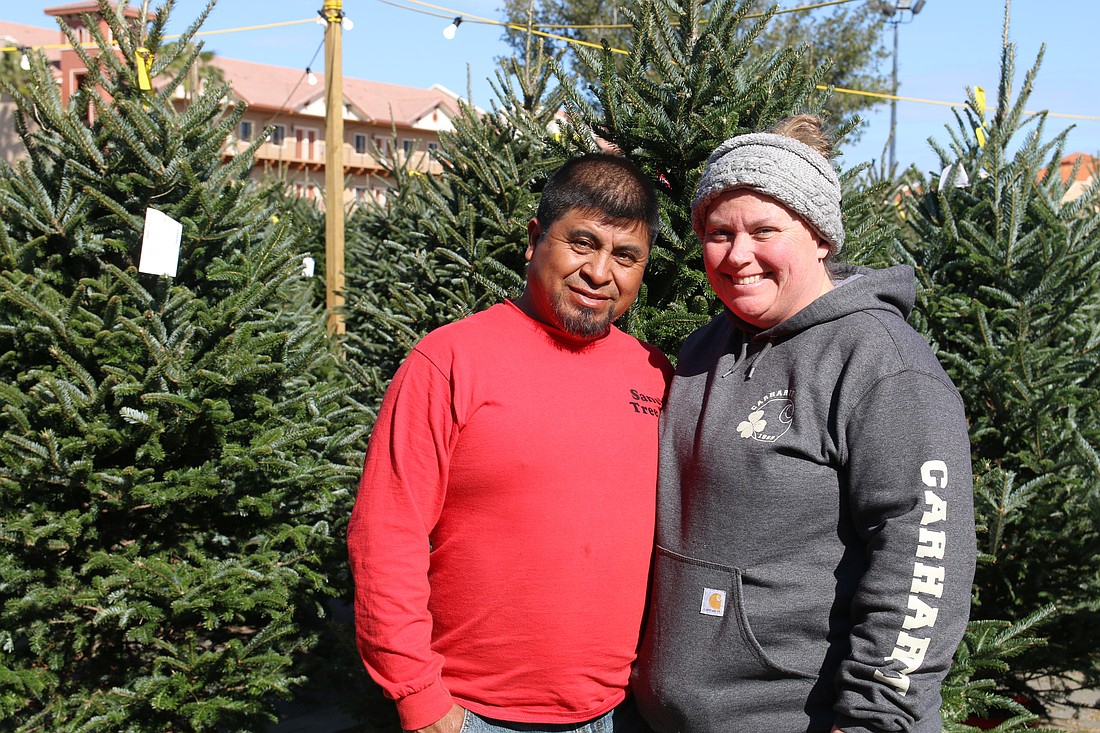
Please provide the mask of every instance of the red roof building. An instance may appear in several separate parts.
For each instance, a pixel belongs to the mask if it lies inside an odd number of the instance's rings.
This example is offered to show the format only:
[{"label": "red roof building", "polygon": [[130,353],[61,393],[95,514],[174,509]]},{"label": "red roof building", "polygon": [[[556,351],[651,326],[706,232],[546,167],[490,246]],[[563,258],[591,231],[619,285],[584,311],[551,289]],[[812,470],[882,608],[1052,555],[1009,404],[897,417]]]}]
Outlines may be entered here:
[{"label": "red roof building", "polygon": [[[233,96],[248,106],[243,118],[222,151],[229,158],[257,140],[270,125],[272,134],[258,147],[253,176],[259,179],[280,178],[300,196],[322,202],[325,176],[325,115],[324,74],[313,74],[312,84],[303,70],[214,56],[209,64],[220,70],[223,80],[231,86]],[[343,78],[344,153],[346,200],[383,199],[390,183],[382,160],[386,159],[425,172],[437,173],[440,167],[430,159],[429,151],[437,146],[440,131],[453,129],[451,121],[459,111],[458,96],[441,86],[421,89],[365,80]],[[64,32],[0,21],[0,46],[18,50],[25,48],[40,49],[54,67],[63,100],[80,87],[86,71],[79,56],[70,48]],[[83,21],[84,14],[96,15],[99,7],[95,1],[71,3],[45,9],[45,15],[54,16],[75,29],[79,41],[93,40]],[[23,148],[10,123],[11,101],[0,104],[0,156],[10,160],[19,156]],[[124,15],[137,21],[138,9],[124,5]],[[186,104],[186,93],[180,88],[180,104]],[[110,37],[105,22],[100,21],[105,37]]]},{"label": "red roof building", "polygon": [[[1065,201],[1076,199],[1089,187],[1097,181],[1097,174],[1100,169],[1100,161],[1093,157],[1083,153],[1073,153],[1059,160],[1059,173],[1063,182],[1069,183],[1067,191],[1063,199]],[[1039,173],[1043,177],[1046,173],[1046,168]],[[1070,182],[1070,175],[1074,176],[1072,182]],[[1078,167],[1074,175],[1074,167]]]}]

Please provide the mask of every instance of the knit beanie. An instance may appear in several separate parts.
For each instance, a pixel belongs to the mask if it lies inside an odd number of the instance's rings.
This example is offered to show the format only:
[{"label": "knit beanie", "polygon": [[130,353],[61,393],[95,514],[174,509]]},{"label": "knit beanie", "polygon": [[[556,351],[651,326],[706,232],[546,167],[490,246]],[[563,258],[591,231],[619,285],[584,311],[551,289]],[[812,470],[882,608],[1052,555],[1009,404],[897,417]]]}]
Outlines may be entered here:
[{"label": "knit beanie", "polygon": [[733,189],[748,188],[772,197],[800,216],[825,240],[832,246],[833,254],[839,253],[844,243],[844,230],[841,217],[841,190],[839,180],[829,161],[813,148],[788,136],[772,133],[752,133],[733,137],[721,144],[710,156],[692,203],[692,221],[695,231],[701,235],[708,206],[718,196]]}]

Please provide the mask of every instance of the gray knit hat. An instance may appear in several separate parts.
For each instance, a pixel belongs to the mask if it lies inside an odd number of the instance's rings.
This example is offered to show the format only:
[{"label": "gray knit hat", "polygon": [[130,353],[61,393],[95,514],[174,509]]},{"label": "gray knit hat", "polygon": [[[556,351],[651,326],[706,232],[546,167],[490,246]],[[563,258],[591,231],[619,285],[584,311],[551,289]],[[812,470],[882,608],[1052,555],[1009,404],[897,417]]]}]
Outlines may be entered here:
[{"label": "gray knit hat", "polygon": [[772,133],[752,133],[733,137],[721,144],[710,156],[692,203],[692,223],[697,233],[702,232],[706,211],[711,202],[722,193],[739,188],[749,188],[774,198],[799,215],[832,246],[833,254],[839,253],[844,243],[844,231],[841,216],[841,190],[838,176],[827,159],[811,147],[788,136]]}]

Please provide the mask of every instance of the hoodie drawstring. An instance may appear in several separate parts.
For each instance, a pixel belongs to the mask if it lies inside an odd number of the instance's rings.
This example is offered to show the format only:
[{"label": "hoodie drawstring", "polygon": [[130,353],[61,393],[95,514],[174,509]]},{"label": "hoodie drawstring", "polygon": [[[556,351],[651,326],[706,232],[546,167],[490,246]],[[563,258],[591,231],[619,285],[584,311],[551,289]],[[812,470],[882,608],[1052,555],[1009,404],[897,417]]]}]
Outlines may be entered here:
[{"label": "hoodie drawstring", "polygon": [[741,338],[741,348],[740,353],[731,366],[720,378],[724,378],[732,374],[740,364],[747,361],[749,367],[746,376],[746,381],[752,380],[756,367],[762,362],[764,356],[772,347],[772,343],[771,339],[765,339],[763,348],[749,359],[748,355],[749,339],[747,339],[743,333],[737,332]]},{"label": "hoodie drawstring", "polygon": [[772,340],[766,340],[763,349],[754,356],[749,364],[749,368],[746,377],[746,381],[751,380],[758,365],[762,362],[765,355],[772,348]]},{"label": "hoodie drawstring", "polygon": [[741,350],[739,355],[727,371],[720,378],[724,378],[732,374],[739,364],[747,358],[748,346],[748,342],[743,333],[736,331],[734,333],[740,335],[741,341]]}]

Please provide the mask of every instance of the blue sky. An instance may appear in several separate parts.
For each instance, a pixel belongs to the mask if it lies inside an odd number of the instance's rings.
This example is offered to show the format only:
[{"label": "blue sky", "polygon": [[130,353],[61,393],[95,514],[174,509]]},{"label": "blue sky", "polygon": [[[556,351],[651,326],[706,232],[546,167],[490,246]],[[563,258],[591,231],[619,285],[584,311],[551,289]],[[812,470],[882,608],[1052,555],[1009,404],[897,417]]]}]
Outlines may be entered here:
[{"label": "blue sky", "polygon": [[[508,53],[499,26],[465,21],[452,41],[444,39],[441,32],[454,15],[499,19],[500,0],[435,0],[430,7],[417,0],[393,0],[399,7],[380,0],[343,0],[343,7],[355,26],[344,34],[344,75],[424,88],[437,83],[465,96],[469,89],[476,104],[486,108],[493,97],[489,83],[497,57]],[[990,106],[996,102],[1005,6],[1003,0],[927,0],[920,14],[899,27],[899,96],[950,102],[964,102],[966,86],[984,86]],[[1017,46],[1017,87],[1045,41],[1047,49],[1028,109],[1100,118],[1100,89],[1090,51],[1100,29],[1100,3],[1090,0],[1012,0],[1009,37]],[[224,56],[291,67],[323,69],[323,52],[314,57],[324,34],[321,24],[305,24],[205,36],[206,48]],[[944,127],[955,122],[950,107],[899,101],[896,155],[899,164],[915,163],[924,171],[939,167],[926,140],[932,136],[946,147],[949,137]],[[314,18],[323,0],[220,0],[202,29],[211,31]],[[889,130],[889,105],[884,103],[867,115],[871,125],[860,143],[845,150],[842,166],[883,158]],[[1066,152],[1100,153],[1100,120],[1055,119],[1048,121],[1049,133],[1074,125]],[[3,0],[1,19],[49,28],[53,21],[41,12],[66,0]],[[197,16],[205,0],[177,0],[170,29],[178,33]],[[784,8],[810,3],[782,0]],[[886,43],[893,45],[889,28]]]}]

